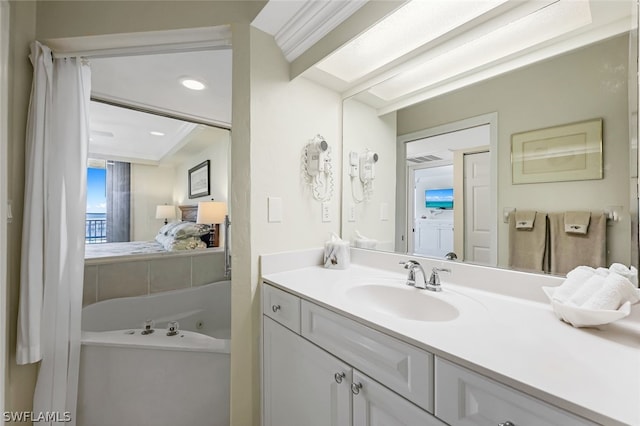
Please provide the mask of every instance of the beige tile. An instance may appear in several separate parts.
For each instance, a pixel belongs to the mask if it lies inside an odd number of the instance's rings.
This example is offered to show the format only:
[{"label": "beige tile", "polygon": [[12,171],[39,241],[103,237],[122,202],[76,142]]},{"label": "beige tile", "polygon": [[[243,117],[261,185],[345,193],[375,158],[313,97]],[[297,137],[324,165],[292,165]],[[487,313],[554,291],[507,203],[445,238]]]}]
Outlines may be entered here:
[{"label": "beige tile", "polygon": [[181,257],[166,258],[160,259],[150,261],[150,292],[153,293],[190,287],[191,283],[190,261],[190,257]]},{"label": "beige tile", "polygon": [[120,262],[112,264],[98,265],[98,292],[97,297],[98,301],[103,300],[121,297],[135,296],[147,294],[149,286],[148,261],[136,261],[132,262]]},{"label": "beige tile", "polygon": [[91,266],[85,266],[83,284],[83,307],[90,304],[97,302],[97,266],[93,265]]},{"label": "beige tile", "polygon": [[192,285],[197,286],[219,281],[226,280],[224,276],[224,253],[219,251],[208,254],[192,256]]}]

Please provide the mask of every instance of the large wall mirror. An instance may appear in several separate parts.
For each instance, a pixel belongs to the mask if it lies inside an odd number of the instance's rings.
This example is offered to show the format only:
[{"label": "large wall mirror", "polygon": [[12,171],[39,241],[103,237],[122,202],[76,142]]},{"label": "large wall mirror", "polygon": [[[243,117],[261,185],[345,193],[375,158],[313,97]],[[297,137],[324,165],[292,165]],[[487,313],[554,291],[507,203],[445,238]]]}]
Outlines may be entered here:
[{"label": "large wall mirror", "polygon": [[[221,49],[163,53],[153,53],[91,58],[92,92],[90,132],[86,230],[86,258],[122,256],[167,250],[155,240],[164,223],[184,220],[196,221],[195,217],[184,218],[185,207],[197,208],[198,202],[213,200],[226,202],[229,194],[231,103],[231,49]],[[193,187],[194,176],[198,176],[198,188]]]},{"label": "large wall mirror", "polygon": [[[632,2],[580,2],[588,13],[588,24],[578,31],[569,29],[559,38],[552,37],[535,48],[530,47],[508,59],[482,65],[472,64],[464,71],[427,88],[417,85],[403,92],[402,73],[386,72],[372,86],[344,100],[342,237],[358,247],[442,258],[453,251],[459,260],[500,267],[509,266],[509,226],[503,218],[514,209],[548,212],[616,210],[619,221],[608,220],[606,231],[607,263],[617,262],[638,266],[637,134],[637,17]],[[513,183],[512,154],[512,135],[588,121],[602,120],[602,179],[565,181],[550,174],[542,183]],[[464,70],[464,56],[455,65]],[[454,35],[440,44],[453,43]],[[392,101],[394,92],[402,97]]]}]

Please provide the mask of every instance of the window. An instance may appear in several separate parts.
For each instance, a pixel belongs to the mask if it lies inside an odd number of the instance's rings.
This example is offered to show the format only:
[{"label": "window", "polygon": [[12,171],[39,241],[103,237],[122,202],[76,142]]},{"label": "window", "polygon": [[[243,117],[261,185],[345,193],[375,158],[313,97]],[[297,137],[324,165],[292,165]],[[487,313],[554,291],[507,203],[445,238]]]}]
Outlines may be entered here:
[{"label": "window", "polygon": [[106,242],[106,161],[89,159],[87,174],[87,206],[86,211],[85,242],[88,244]]}]

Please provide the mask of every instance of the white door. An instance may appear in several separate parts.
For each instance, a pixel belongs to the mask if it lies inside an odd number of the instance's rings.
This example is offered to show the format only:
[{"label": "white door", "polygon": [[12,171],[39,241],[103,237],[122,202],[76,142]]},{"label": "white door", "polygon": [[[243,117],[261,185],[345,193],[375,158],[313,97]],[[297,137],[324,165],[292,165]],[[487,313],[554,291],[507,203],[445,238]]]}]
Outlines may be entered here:
[{"label": "white door", "polygon": [[353,398],[353,426],[445,426],[445,424],[432,415],[394,393],[358,371],[354,371],[352,388]]},{"label": "white door", "polygon": [[267,317],[264,318],[263,384],[264,426],[349,426],[351,422],[351,367]]},{"label": "white door", "polygon": [[480,152],[482,153],[464,154],[464,260],[477,263],[491,264],[491,237],[490,233],[491,219],[490,166],[490,152]]}]

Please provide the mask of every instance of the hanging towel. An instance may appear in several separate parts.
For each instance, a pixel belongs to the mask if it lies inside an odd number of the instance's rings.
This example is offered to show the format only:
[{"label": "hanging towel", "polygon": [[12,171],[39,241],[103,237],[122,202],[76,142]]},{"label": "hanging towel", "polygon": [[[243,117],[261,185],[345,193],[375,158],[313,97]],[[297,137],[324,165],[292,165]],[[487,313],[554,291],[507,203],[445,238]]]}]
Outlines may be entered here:
[{"label": "hanging towel", "polygon": [[554,274],[565,274],[579,265],[585,265],[595,267],[603,267],[606,263],[606,216],[601,213],[591,213],[589,226],[586,234],[565,233],[564,224],[565,213],[552,213],[548,214],[550,234],[549,248],[550,264],[550,272]]},{"label": "hanging towel", "polygon": [[583,234],[587,234],[589,224],[590,220],[591,214],[590,212],[584,212],[579,211],[575,212],[566,212],[564,215],[564,230],[566,233]]},{"label": "hanging towel", "polygon": [[546,256],[545,252],[547,228],[546,223],[546,213],[535,212],[535,218],[532,222],[532,228],[529,230],[516,229],[516,212],[512,212],[509,216],[509,266],[515,269],[530,271],[541,272],[545,270],[546,260]]},{"label": "hanging towel", "polygon": [[519,230],[529,230],[533,229],[536,217],[536,211],[515,211],[515,228]]}]

